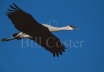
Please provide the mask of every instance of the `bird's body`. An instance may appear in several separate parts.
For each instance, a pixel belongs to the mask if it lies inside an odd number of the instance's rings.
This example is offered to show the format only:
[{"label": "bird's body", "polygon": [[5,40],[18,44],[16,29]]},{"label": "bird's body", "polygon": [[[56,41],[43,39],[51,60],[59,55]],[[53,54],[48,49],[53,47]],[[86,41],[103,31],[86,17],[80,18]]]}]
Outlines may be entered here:
[{"label": "bird's body", "polygon": [[[54,32],[66,30],[72,30],[71,28],[67,26],[63,27],[56,27],[51,25],[45,24],[41,24],[45,27],[47,27],[50,32]],[[31,38],[33,37],[27,34],[22,32],[17,32],[19,33],[15,33],[13,36],[15,37],[24,38]],[[68,29],[68,28],[69,28],[70,29]]]}]

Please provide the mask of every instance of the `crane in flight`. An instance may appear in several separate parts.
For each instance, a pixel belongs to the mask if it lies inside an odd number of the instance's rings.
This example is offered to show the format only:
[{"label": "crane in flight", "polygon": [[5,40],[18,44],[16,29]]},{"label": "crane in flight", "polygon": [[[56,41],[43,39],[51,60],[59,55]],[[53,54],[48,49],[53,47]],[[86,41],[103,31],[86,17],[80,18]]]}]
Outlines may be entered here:
[{"label": "crane in flight", "polygon": [[[73,30],[77,29],[76,28],[75,26],[67,25],[69,26],[61,27],[56,27],[46,24],[41,24],[32,17],[33,16],[19,8],[14,2],[11,6],[10,4],[10,9],[8,9],[7,15],[8,17],[12,22],[16,28],[16,30],[17,28],[20,32],[13,34],[13,38],[5,38],[0,41],[8,41],[18,39],[16,40],[24,38],[28,38],[36,42],[51,53],[54,55],[52,56],[58,56],[62,54],[65,50],[65,47],[56,36],[51,33],[54,32],[64,30],[70,30],[68,31]],[[41,41],[40,41],[37,39],[35,38],[40,37],[41,39]]]}]

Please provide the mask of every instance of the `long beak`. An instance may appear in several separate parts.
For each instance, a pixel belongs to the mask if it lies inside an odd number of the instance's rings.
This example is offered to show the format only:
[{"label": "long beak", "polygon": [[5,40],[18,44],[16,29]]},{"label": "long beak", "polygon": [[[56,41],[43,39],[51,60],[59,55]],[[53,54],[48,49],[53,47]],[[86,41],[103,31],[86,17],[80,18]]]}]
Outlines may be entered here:
[{"label": "long beak", "polygon": [[74,30],[79,30],[79,28],[78,27],[74,27]]},{"label": "long beak", "polygon": [[71,26],[73,25],[70,26],[74,29],[72,30],[79,30],[79,28],[75,26]]}]

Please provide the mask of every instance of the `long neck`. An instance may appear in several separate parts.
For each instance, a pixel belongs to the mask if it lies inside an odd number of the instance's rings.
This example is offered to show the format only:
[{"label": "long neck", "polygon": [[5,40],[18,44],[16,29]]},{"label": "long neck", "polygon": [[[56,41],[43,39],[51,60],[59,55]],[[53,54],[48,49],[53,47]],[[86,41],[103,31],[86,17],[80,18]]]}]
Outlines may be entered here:
[{"label": "long neck", "polygon": [[66,30],[68,29],[65,27],[54,27],[53,32]]},{"label": "long neck", "polygon": [[56,27],[46,24],[41,24],[44,26],[48,28],[50,32],[54,32],[58,31],[67,30],[67,27]]}]

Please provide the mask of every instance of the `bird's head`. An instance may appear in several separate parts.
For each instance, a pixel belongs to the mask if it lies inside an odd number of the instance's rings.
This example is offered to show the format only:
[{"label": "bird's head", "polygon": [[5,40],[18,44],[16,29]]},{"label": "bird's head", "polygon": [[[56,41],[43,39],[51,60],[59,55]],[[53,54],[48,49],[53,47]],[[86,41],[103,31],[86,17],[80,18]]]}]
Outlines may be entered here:
[{"label": "bird's head", "polygon": [[70,25],[66,26],[66,30],[75,30],[79,29],[75,26]]}]

